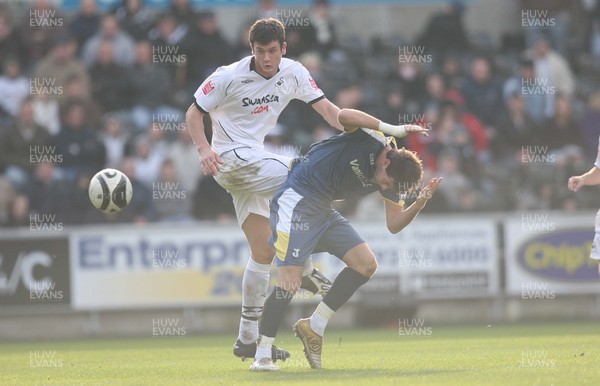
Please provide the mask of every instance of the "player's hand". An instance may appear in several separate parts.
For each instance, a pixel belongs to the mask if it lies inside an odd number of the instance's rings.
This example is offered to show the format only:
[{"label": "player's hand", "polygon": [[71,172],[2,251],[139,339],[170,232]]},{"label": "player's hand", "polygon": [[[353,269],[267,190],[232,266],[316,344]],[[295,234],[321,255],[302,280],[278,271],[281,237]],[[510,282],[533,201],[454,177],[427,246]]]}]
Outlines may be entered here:
[{"label": "player's hand", "polygon": [[202,172],[205,176],[209,174],[214,176],[219,172],[219,167],[223,162],[218,155],[211,147],[207,147],[203,149],[199,149],[201,160]]},{"label": "player's hand", "polygon": [[417,202],[418,201],[423,205],[431,198],[434,192],[438,189],[439,185],[443,179],[442,177],[433,177],[426,186],[422,189],[417,198]]},{"label": "player's hand", "polygon": [[576,192],[583,186],[584,186],[584,180],[582,176],[574,176],[569,178],[568,183],[568,187],[571,191]]},{"label": "player's hand", "polygon": [[405,129],[408,134],[413,133],[418,133],[422,135],[423,136],[429,136],[429,133],[430,129],[421,127],[422,126],[411,124],[406,124],[408,125],[404,125]]}]

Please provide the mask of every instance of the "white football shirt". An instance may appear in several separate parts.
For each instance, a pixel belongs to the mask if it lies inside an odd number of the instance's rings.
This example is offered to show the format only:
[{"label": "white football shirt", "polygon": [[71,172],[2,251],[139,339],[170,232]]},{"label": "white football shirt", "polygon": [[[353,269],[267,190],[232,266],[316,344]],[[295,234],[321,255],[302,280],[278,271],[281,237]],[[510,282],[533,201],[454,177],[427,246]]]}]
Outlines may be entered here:
[{"label": "white football shirt", "polygon": [[599,138],[598,151],[596,160],[594,164],[595,167],[600,168],[600,136]]},{"label": "white football shirt", "polygon": [[220,67],[201,84],[194,95],[194,102],[197,108],[211,116],[213,133],[212,144],[215,151],[220,155],[227,151],[242,147],[263,148],[264,138],[275,126],[279,116],[291,99],[298,99],[310,104],[317,102],[325,97],[303,65],[293,60],[282,58],[277,74],[268,80],[255,71],[253,55],[229,65]]}]

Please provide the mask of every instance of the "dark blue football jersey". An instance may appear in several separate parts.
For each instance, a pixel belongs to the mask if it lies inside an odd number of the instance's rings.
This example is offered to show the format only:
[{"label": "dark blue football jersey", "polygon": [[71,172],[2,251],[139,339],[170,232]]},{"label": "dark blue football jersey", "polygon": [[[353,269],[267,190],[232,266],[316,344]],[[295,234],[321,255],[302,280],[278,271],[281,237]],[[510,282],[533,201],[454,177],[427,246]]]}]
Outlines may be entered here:
[{"label": "dark blue football jersey", "polygon": [[386,199],[398,204],[402,204],[399,192],[382,191],[373,179],[376,167],[374,163],[390,140],[380,132],[368,129],[359,129],[350,133],[346,132],[326,139],[311,146],[308,152],[304,157],[294,160],[287,180],[281,188],[280,192],[290,187],[309,201],[317,205],[330,205],[332,201],[337,200],[363,196],[379,190]]}]

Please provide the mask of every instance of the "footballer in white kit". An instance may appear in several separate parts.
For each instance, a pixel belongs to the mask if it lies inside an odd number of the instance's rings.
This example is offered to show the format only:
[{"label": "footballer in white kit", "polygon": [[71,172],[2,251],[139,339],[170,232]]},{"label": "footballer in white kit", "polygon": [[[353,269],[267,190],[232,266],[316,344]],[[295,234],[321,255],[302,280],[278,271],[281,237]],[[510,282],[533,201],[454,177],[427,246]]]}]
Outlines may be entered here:
[{"label": "footballer in white kit", "polygon": [[[568,179],[568,188],[576,193],[582,186],[589,185],[596,185],[600,184],[600,137],[599,139],[598,152],[596,160],[591,170],[579,176],[573,176]],[[600,210],[596,213],[595,224],[595,236],[593,242],[590,258],[597,260],[600,260]],[[599,265],[599,275],[600,273],[600,263]]]},{"label": "footballer in white kit", "polygon": [[249,213],[255,213],[265,217],[269,217],[269,201],[287,177],[290,158],[264,151],[264,138],[274,127],[280,114],[292,99],[299,99],[309,104],[323,100],[325,96],[312,79],[306,69],[298,62],[285,58],[281,59],[278,72],[274,77],[266,79],[255,71],[255,60],[252,55],[232,64],[221,67],[200,85],[194,96],[194,103],[199,110],[206,114],[210,113],[213,124],[212,147],[224,162],[215,178],[217,182],[231,193],[240,226],[244,223]]},{"label": "footballer in white kit", "polygon": [[[251,28],[249,38],[253,55],[232,64],[219,68],[203,82],[194,94],[194,100],[186,114],[187,128],[199,151],[203,173],[213,175],[216,181],[231,194],[239,223],[248,241],[252,255],[247,264],[242,281],[242,310],[238,339],[234,345],[234,355],[243,358],[254,358],[258,334],[258,321],[261,316],[268,289],[270,268],[275,252],[269,241],[269,201],[286,179],[291,159],[264,151],[264,137],[274,128],[281,112],[292,99],[299,99],[309,104],[332,126],[344,131],[336,118],[340,109],[328,100],[310,76],[309,72],[298,62],[284,58],[286,47],[284,26],[278,19],[258,19]],[[312,266],[312,262],[308,261],[303,271],[302,287],[316,294],[325,295],[332,283]],[[203,117],[209,113],[212,121],[212,144],[208,143],[204,131]],[[273,347],[272,360],[285,359],[290,356],[287,351]]]}]

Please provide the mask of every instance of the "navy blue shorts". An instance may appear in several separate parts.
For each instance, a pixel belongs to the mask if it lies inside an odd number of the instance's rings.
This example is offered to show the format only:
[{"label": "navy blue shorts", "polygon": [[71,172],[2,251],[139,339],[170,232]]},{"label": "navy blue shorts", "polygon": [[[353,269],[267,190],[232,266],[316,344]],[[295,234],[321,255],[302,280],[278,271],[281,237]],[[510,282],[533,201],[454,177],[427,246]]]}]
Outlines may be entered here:
[{"label": "navy blue shorts", "polygon": [[315,205],[307,200],[290,187],[274,197],[271,202],[270,209],[270,224],[272,233],[270,241],[276,250],[277,266],[302,266],[307,258],[313,253],[327,252],[341,259],[345,256],[348,251],[356,246],[365,242],[345,218],[332,208]]}]

